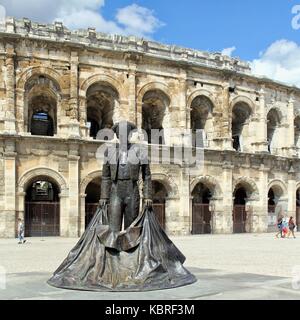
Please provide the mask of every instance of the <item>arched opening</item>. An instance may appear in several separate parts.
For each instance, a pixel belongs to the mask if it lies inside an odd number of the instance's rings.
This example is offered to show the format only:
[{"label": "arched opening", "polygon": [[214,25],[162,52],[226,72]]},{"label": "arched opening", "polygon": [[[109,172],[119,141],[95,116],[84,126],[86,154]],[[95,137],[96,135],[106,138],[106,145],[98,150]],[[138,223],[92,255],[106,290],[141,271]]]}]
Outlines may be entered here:
[{"label": "arched opening", "polygon": [[249,105],[247,103],[243,102],[239,102],[234,105],[232,113],[232,130],[233,148],[237,151],[242,153],[247,145],[247,140],[249,136],[249,121],[251,114],[251,109]]},{"label": "arched opening", "polygon": [[103,129],[110,129],[113,125],[113,118],[114,110],[118,107],[119,103],[119,95],[117,91],[112,87],[108,84],[96,83],[90,87],[87,91],[87,121],[89,128],[90,137],[96,139],[99,131]]},{"label": "arched opening", "polygon": [[152,181],[153,202],[153,209],[156,216],[162,228],[165,229],[165,215],[166,199],[168,198],[168,194],[167,190],[163,184],[161,182],[157,181]]},{"label": "arched opening", "polygon": [[247,219],[246,204],[247,198],[248,198],[246,189],[242,186],[238,185],[234,193],[234,200],[233,221],[233,233],[246,233],[246,225]]},{"label": "arched opening", "polygon": [[298,154],[299,156],[300,148],[300,116],[297,116],[294,121],[295,133],[295,146],[297,149]]},{"label": "arched opening", "polygon": [[148,143],[155,144],[165,144],[164,130],[163,125],[165,114],[170,104],[170,100],[165,93],[159,90],[148,91],[143,97],[142,114],[142,128],[147,134],[147,139]]},{"label": "arched opening", "polygon": [[280,215],[282,215],[283,208],[280,204],[280,199],[281,199],[283,195],[283,191],[281,187],[275,185],[269,189],[268,196],[268,232],[275,232],[277,229],[277,220]]},{"label": "arched opening", "polygon": [[271,154],[276,153],[276,151],[278,147],[279,136],[278,135],[280,130],[281,119],[279,113],[276,109],[272,109],[268,114],[267,119],[267,134],[268,146],[268,150]]},{"label": "arched opening", "polygon": [[271,188],[268,193],[268,231],[270,232],[275,231],[276,228],[275,227],[277,218],[276,215],[276,204],[277,202],[275,196],[274,190]]},{"label": "arched opening", "polygon": [[101,198],[101,178],[99,177],[100,178],[96,178],[88,184],[88,185],[85,192],[86,196],[85,203],[85,228],[87,228],[94,216],[98,207],[100,198]]},{"label": "arched opening", "polygon": [[209,142],[212,138],[213,128],[213,120],[212,116],[213,110],[213,104],[210,99],[202,95],[197,97],[193,101],[191,105],[191,128],[193,137],[195,137],[197,130],[202,130],[203,134],[203,139],[204,147],[209,147]]},{"label": "arched opening", "polygon": [[28,237],[41,237],[60,236],[60,200],[59,196],[60,192],[58,185],[51,179],[44,177],[38,177],[29,184],[26,190],[25,205],[25,235]]},{"label": "arched opening", "polygon": [[59,92],[59,88],[57,84],[53,81],[44,76],[40,75],[41,76],[36,76],[29,80],[25,88],[26,102],[28,113],[25,117],[25,126],[32,135],[47,136],[54,136],[57,132],[57,113]]},{"label": "arched opening", "polygon": [[297,230],[300,231],[300,188],[299,188],[296,193],[296,218]]},{"label": "arched opening", "polygon": [[192,212],[192,235],[203,234],[212,234],[212,215],[210,211],[210,201],[212,197],[212,193],[210,189],[206,185],[202,183],[198,183],[194,189],[192,193],[193,200],[192,205],[193,205]]},{"label": "arched opening", "polygon": [[42,111],[35,112],[32,117],[31,124],[31,135],[50,136],[54,136],[54,124],[53,120],[49,114],[50,113],[45,112],[40,109]]}]

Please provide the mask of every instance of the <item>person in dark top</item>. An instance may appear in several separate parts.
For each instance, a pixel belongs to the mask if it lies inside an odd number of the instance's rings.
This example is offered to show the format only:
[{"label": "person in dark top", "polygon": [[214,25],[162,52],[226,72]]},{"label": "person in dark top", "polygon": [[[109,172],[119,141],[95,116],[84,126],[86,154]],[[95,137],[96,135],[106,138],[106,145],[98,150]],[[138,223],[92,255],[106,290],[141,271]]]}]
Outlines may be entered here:
[{"label": "person in dark top", "polygon": [[292,234],[295,239],[296,237],[294,232],[296,225],[293,217],[290,217],[289,224],[289,232],[287,237],[289,238],[291,234]]}]

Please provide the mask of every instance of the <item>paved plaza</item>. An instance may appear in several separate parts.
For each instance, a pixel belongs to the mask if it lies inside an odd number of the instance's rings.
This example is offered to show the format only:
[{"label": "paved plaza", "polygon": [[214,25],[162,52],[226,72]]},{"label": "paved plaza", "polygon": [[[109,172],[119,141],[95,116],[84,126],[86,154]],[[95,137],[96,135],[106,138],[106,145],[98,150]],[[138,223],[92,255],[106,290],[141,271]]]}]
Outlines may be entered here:
[{"label": "paved plaza", "polygon": [[199,282],[186,287],[156,292],[134,293],[97,293],[62,290],[50,287],[45,283],[52,273],[60,264],[79,239],[53,238],[30,238],[25,245],[18,245],[16,240],[8,239],[0,240],[0,270],[6,270],[6,289],[3,289],[3,274],[0,284],[0,299],[22,299],[26,300],[39,299],[43,300],[48,299],[63,299],[120,300],[139,300],[148,299],[159,300],[172,299],[176,300],[189,299],[199,300],[206,299],[227,299],[231,300],[248,299],[300,299],[300,283],[297,291],[297,268],[300,279],[300,236],[296,239],[275,239],[274,234],[243,234],[239,235],[216,235],[181,237],[173,237],[172,240],[187,257],[185,266],[197,276]]}]

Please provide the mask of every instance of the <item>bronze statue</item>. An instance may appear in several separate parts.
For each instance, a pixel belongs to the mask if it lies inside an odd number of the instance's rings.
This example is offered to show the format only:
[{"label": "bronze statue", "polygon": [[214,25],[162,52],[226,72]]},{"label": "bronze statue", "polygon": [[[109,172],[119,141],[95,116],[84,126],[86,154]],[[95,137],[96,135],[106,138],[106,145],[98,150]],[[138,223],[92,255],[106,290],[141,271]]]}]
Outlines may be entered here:
[{"label": "bronze statue", "polygon": [[[113,127],[120,142],[116,147],[112,144],[106,149],[101,190],[101,198],[98,210],[87,229],[79,241],[62,264],[47,283],[59,288],[94,291],[145,291],[167,289],[187,285],[196,282],[196,278],[182,266],[186,259],[183,255],[171,241],[161,227],[152,209],[152,189],[151,174],[146,151],[142,146],[130,145],[129,140],[129,133],[136,128],[133,124],[123,121]],[[143,186],[144,204],[143,209],[140,213],[140,198],[138,184],[140,172],[143,180]],[[124,217],[124,231],[121,230]]]},{"label": "bronze statue", "polygon": [[106,159],[103,168],[100,205],[106,205],[110,198],[110,207],[109,224],[112,231],[121,231],[122,225],[122,219],[124,215],[124,227],[126,230],[139,215],[140,197],[138,185],[139,175],[141,170],[143,182],[143,193],[145,201],[145,205],[149,208],[152,204],[152,187],[150,167],[146,157],[140,148],[133,146],[129,143],[129,136],[132,131],[136,129],[136,126],[128,122],[124,121],[115,125],[112,129],[116,134],[120,142],[119,146],[108,149],[106,153]]}]

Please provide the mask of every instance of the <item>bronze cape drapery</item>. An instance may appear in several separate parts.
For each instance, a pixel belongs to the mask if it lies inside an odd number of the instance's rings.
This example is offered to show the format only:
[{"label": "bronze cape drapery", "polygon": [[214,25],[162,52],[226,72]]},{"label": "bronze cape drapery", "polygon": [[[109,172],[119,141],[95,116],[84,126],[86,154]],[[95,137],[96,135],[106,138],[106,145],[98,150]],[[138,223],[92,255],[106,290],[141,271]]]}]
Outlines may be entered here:
[{"label": "bronze cape drapery", "polygon": [[148,291],[174,288],[194,283],[196,279],[183,265],[186,259],[168,237],[159,224],[151,208],[146,208],[125,232],[115,232],[110,229],[107,214],[107,206],[99,207],[89,226],[77,244],[48,282],[51,286],[68,289],[92,291]]}]

